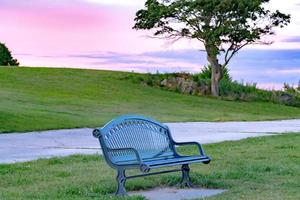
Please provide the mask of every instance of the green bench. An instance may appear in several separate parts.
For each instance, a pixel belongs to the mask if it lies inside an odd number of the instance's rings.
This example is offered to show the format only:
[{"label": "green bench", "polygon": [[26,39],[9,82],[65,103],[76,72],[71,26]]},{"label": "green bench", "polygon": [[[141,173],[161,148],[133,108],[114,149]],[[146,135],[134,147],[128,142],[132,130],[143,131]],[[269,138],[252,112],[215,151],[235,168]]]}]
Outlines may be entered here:
[{"label": "green bench", "polygon": [[[210,157],[206,156],[202,147],[198,142],[187,142],[179,143],[174,141],[171,135],[169,128],[165,125],[158,122],[152,119],[141,116],[131,115],[125,115],[111,121],[101,128],[98,128],[93,131],[93,136],[99,139],[100,145],[106,162],[113,168],[117,170],[117,188],[116,195],[126,195],[125,183],[127,179],[151,175],[171,172],[182,171],[182,176],[181,185],[189,187],[191,184],[189,174],[190,169],[188,164],[195,163],[202,163],[207,164],[211,161]],[[184,145],[193,145],[197,146],[199,150],[199,154],[190,156],[180,155],[176,150],[176,146],[182,146]],[[164,167],[175,166],[177,165],[181,165],[181,169],[175,169],[150,173],[151,169]],[[125,176],[125,170],[138,168],[143,173],[133,176]]]}]

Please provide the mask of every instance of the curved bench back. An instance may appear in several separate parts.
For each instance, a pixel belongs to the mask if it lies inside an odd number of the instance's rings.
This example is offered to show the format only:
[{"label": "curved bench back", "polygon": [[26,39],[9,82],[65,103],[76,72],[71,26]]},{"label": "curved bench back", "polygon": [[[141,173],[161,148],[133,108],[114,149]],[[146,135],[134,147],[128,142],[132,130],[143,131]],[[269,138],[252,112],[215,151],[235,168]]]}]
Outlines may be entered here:
[{"label": "curved bench back", "polygon": [[[101,132],[100,142],[104,151],[105,151],[105,148],[109,148],[113,149],[120,148],[132,148],[136,149],[139,153],[142,159],[149,159],[153,158],[173,156],[174,155],[173,144],[173,140],[171,137],[168,127],[158,122],[148,118],[142,116],[130,115],[125,115],[113,120],[108,123],[101,129],[100,134]],[[135,159],[134,155],[128,153],[130,152],[122,151],[124,152],[113,152],[109,154],[109,158],[112,162],[129,161]]]}]

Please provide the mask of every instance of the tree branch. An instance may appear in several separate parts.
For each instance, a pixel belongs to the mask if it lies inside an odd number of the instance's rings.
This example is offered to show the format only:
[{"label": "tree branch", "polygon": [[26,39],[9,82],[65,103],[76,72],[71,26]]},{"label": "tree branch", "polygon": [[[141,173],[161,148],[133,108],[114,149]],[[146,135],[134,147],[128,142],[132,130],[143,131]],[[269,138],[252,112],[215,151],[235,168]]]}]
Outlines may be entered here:
[{"label": "tree branch", "polygon": [[[225,56],[224,63],[222,66],[222,67],[226,67],[234,55],[241,49],[247,45],[251,44],[249,43],[251,42],[245,42],[244,44],[236,45],[238,46],[234,47],[235,45],[233,42],[226,52]],[[230,52],[231,50],[231,54]],[[229,54],[229,58],[228,56]]]}]

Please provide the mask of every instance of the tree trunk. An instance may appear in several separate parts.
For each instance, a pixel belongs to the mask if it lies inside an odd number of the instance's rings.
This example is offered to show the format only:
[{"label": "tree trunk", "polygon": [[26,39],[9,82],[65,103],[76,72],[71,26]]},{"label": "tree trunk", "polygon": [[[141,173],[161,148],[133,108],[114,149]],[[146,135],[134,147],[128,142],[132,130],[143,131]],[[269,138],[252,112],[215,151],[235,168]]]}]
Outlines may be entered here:
[{"label": "tree trunk", "polygon": [[219,88],[219,84],[222,77],[222,67],[219,63],[218,59],[217,58],[216,52],[213,48],[207,47],[206,46],[207,55],[207,59],[211,65],[212,69],[211,78],[211,94],[214,96],[218,97],[220,93]]},{"label": "tree trunk", "polygon": [[217,97],[218,96],[220,95],[219,86],[219,85],[222,75],[221,71],[222,73],[221,65],[217,63],[214,63],[214,65],[211,61],[212,68],[211,81],[211,91],[212,95]]}]

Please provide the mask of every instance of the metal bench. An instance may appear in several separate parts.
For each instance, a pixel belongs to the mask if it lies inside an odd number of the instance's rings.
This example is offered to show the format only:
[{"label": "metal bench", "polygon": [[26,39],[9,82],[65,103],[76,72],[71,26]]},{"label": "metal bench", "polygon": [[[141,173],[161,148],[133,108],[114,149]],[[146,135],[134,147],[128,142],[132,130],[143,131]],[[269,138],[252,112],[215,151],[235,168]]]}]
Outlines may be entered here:
[{"label": "metal bench", "polygon": [[[127,195],[125,188],[126,179],[171,172],[182,171],[182,176],[181,185],[183,186],[190,187],[191,185],[189,174],[190,169],[188,164],[201,162],[207,164],[211,161],[210,157],[206,156],[202,147],[198,142],[188,142],[178,143],[173,140],[168,127],[152,119],[141,116],[131,115],[125,115],[111,121],[101,128],[98,128],[93,131],[93,136],[99,139],[105,160],[111,167],[117,170],[117,188],[116,195]],[[176,151],[176,147],[184,145],[196,145],[199,150],[199,155],[195,155],[189,156],[181,155]],[[181,169],[176,169],[164,171],[149,173],[151,169],[163,167],[174,166],[176,165],[181,165]],[[143,173],[132,176],[125,176],[125,169],[133,169],[138,168]]]}]

